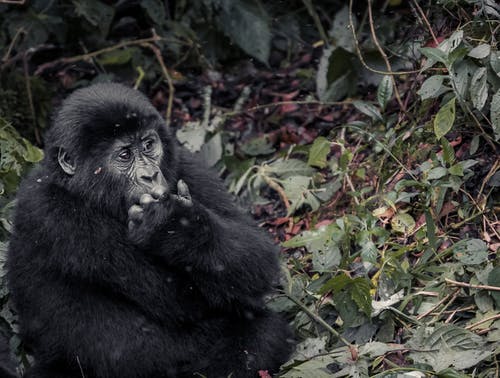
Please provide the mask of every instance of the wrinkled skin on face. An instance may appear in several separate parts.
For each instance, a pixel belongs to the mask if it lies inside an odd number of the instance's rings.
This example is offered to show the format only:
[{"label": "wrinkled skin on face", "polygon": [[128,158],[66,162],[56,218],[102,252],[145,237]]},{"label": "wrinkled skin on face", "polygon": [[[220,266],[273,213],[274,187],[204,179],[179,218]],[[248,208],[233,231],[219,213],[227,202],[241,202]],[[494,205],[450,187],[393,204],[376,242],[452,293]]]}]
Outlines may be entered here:
[{"label": "wrinkled skin on face", "polygon": [[182,180],[178,180],[177,187],[178,194],[170,194],[169,184],[161,171],[161,164],[163,157],[163,148],[160,137],[155,130],[137,131],[133,134],[127,134],[115,140],[109,152],[108,169],[113,175],[125,177],[128,184],[126,192],[128,211],[128,219],[127,224],[131,240],[139,244],[155,231],[156,227],[164,223],[174,206],[190,207],[192,203],[188,187]]}]

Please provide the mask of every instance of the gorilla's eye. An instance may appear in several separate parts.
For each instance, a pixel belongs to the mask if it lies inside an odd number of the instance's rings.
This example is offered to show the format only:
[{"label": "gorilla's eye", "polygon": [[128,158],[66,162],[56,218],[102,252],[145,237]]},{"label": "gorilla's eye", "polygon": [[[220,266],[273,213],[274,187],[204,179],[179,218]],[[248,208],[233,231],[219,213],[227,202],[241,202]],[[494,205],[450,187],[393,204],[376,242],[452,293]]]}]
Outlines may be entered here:
[{"label": "gorilla's eye", "polygon": [[152,139],[147,139],[149,140],[146,140],[143,147],[145,153],[146,152],[150,152],[152,150],[154,142]]},{"label": "gorilla's eye", "polygon": [[132,155],[130,150],[129,149],[125,149],[118,155],[121,161],[126,161],[130,160]]}]

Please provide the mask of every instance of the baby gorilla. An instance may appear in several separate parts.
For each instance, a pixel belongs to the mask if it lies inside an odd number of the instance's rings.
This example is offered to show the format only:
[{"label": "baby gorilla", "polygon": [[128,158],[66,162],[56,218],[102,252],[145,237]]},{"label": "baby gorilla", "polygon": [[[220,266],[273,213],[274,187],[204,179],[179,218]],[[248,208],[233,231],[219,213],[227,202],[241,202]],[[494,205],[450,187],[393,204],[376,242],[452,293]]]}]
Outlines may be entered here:
[{"label": "baby gorilla", "polygon": [[265,306],[263,299],[279,276],[277,251],[265,233],[256,227],[251,219],[236,208],[221,182],[192,155],[177,148],[160,115],[141,93],[118,84],[98,84],[75,92],[63,103],[46,138],[45,159],[24,181],[19,189],[14,230],[8,253],[8,281],[12,299],[19,316],[21,335],[26,346],[34,355],[35,363],[25,376],[40,378],[84,377],[91,378],[190,377],[199,374],[209,377],[256,377],[259,370],[277,371],[293,349],[293,338],[287,324]]}]

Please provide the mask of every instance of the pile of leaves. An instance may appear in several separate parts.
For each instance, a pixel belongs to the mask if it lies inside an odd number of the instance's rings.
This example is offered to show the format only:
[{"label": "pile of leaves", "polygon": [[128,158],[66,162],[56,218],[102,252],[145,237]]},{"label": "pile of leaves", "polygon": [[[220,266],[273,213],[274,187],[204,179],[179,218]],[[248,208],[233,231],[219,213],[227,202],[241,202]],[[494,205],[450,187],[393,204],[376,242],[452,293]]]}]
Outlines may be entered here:
[{"label": "pile of leaves", "polygon": [[[0,78],[27,106],[26,114],[0,114],[0,141],[8,141],[1,150],[0,183],[6,194],[0,205],[10,203],[19,176],[25,167],[41,156],[21,134],[37,144],[37,132],[45,127],[37,115],[46,113],[51,102],[34,103],[20,94],[39,91],[42,100],[91,81],[118,78],[145,90],[175,129],[178,141],[218,170],[230,189],[283,247],[283,281],[278,293],[269,298],[269,306],[283,313],[292,323],[300,343],[293,358],[282,367],[282,377],[497,377],[500,373],[500,222],[498,218],[500,175],[500,55],[497,38],[500,27],[500,7],[493,1],[402,2],[398,1],[364,2],[320,1],[291,2],[285,11],[277,3],[213,1],[178,1],[176,10],[161,8],[159,0],[140,2],[142,14],[126,20],[122,9],[96,1],[88,2],[72,1],[74,7],[36,8],[40,27],[47,31],[44,41],[12,42],[16,28],[9,20],[10,30],[0,41],[18,51],[6,60],[10,79]],[[49,60],[41,56],[22,66],[15,57],[34,45],[71,46],[69,34],[61,33],[59,42],[53,39],[52,29],[60,31],[59,19],[70,17],[88,33],[77,41],[93,49]],[[153,25],[156,35],[140,35],[147,42],[127,43],[124,25],[133,24],[136,32]],[[8,205],[1,216],[5,241],[9,226]],[[29,19],[25,9],[9,7],[25,23]],[[2,313],[8,324],[16,324],[6,305]],[[189,44],[164,43],[169,38],[181,40],[189,35]],[[32,127],[22,128],[22,115],[28,114]],[[248,34],[238,33],[236,24],[247,25]],[[87,27],[99,24],[100,39]],[[224,35],[223,39],[210,39],[211,32]],[[206,14],[205,18],[194,17],[197,11]],[[245,53],[256,59],[240,60]],[[261,42],[248,44],[257,35]],[[29,83],[27,92],[18,83]],[[227,42],[226,54],[218,55]],[[296,27],[306,20],[308,27]],[[278,17],[270,23],[269,14]]]}]

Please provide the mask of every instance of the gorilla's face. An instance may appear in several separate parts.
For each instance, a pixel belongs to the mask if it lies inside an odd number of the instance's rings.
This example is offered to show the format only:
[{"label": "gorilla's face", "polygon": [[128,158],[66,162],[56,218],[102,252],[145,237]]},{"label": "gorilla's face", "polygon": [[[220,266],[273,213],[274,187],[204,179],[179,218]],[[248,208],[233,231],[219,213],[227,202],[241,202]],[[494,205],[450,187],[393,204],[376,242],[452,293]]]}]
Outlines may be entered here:
[{"label": "gorilla's face", "polygon": [[127,133],[114,140],[108,153],[108,157],[107,166],[110,173],[114,176],[119,176],[127,182],[126,196],[128,200],[128,205],[137,202],[143,194],[149,194],[155,199],[160,199],[167,194],[169,189],[168,184],[160,168],[164,153],[160,137],[154,128],[149,130],[138,130],[133,133]]}]

